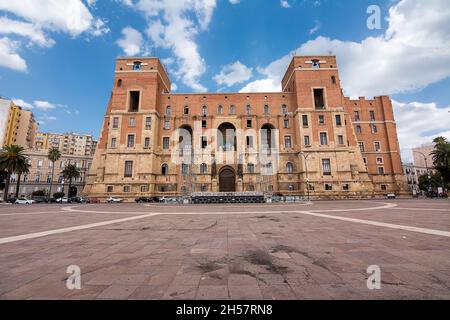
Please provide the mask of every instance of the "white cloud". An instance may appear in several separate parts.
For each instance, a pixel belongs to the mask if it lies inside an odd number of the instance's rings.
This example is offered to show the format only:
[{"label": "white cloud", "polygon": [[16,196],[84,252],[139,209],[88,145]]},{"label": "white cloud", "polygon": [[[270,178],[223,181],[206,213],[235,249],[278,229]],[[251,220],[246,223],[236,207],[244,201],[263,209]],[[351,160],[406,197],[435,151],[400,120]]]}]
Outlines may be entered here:
[{"label": "white cloud", "polygon": [[54,104],[47,101],[43,101],[38,100],[34,101],[34,105],[37,109],[44,110],[56,109],[57,106]]},{"label": "white cloud", "polygon": [[8,68],[19,71],[27,71],[27,66],[26,62],[17,52],[19,46],[17,42],[13,41],[6,37],[2,37],[4,38],[0,38],[0,66]]},{"label": "white cloud", "polygon": [[22,107],[22,108],[30,110],[33,109],[33,105],[21,99],[12,99],[15,105],[16,104],[18,106]]},{"label": "white cloud", "polygon": [[229,87],[233,86],[235,84],[244,82],[249,80],[252,76],[252,68],[249,68],[243,64],[239,60],[233,63],[225,66],[221,69],[220,73],[213,77],[217,84],[221,85],[225,85]]},{"label": "white cloud", "polygon": [[171,86],[171,91],[177,91],[178,87],[176,83],[172,83]]},{"label": "white cloud", "polygon": [[[0,66],[22,71],[26,70],[26,65],[25,61],[18,53],[18,49],[22,47],[24,41],[28,39],[28,43],[36,44],[41,47],[50,47],[54,45],[54,40],[50,38],[47,33],[54,32],[62,32],[70,35],[76,37],[83,33],[88,33],[93,36],[100,36],[110,31],[103,20],[94,17],[84,3],[80,0],[67,0],[63,1],[51,0],[24,0],[18,1],[4,0],[0,0],[0,12],[11,14],[15,16],[14,20],[5,16],[0,19],[0,34],[8,34],[8,38],[3,38],[0,47]],[[90,0],[88,4],[92,5],[94,3]]]},{"label": "white cloud", "polygon": [[122,32],[123,37],[118,40],[117,39],[117,44],[121,47],[127,56],[133,56],[139,54],[141,51],[143,43],[143,38],[140,32],[133,28],[128,26],[123,29]]},{"label": "white cloud", "polygon": [[309,34],[311,35],[315,33],[319,30],[321,26],[320,22],[316,20],[315,22],[315,26],[309,30]]},{"label": "white cloud", "polygon": [[228,1],[232,4],[236,4],[240,3],[240,0],[230,0]]},{"label": "white cloud", "polygon": [[280,3],[281,7],[285,8],[289,8],[292,6],[287,2],[289,1],[284,0],[280,0]]},{"label": "white cloud", "polygon": [[404,103],[393,100],[393,107],[395,115],[400,146],[402,151],[402,159],[404,163],[412,160],[411,149],[426,143],[431,143],[433,139],[440,135],[450,139],[450,107],[441,108],[435,103],[424,103],[416,102]]},{"label": "white cloud", "polygon": [[214,10],[216,6],[216,0],[141,0],[134,2],[126,0],[121,0],[124,4],[132,6],[145,14],[148,20],[147,34],[155,46],[171,50],[174,54],[177,66],[175,74],[175,77],[180,80],[186,85],[199,92],[206,91],[206,88],[200,83],[199,79],[207,69],[204,60],[200,55],[198,46],[195,39],[199,32],[206,30],[211,21]]},{"label": "white cloud", "polygon": [[[368,37],[360,42],[334,40],[320,36],[301,45],[295,52],[299,55],[307,55],[332,54],[337,55],[343,87],[347,95],[354,96],[372,96],[398,93],[421,89],[450,76],[450,11],[447,0],[430,0],[425,2],[420,0],[403,0],[390,7],[388,18],[389,26],[384,35],[376,37]],[[260,68],[263,74],[274,83],[279,82],[287,67],[292,57],[289,54],[273,62],[265,68]],[[260,89],[259,84],[267,84],[268,80],[264,82],[260,80],[246,85],[256,91]]]}]

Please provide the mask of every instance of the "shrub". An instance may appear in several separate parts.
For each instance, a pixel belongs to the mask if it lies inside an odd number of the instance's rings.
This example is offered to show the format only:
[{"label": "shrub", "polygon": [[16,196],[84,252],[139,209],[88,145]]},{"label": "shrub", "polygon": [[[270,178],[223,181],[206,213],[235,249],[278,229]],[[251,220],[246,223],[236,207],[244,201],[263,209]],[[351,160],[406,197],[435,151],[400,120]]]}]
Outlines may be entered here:
[{"label": "shrub", "polygon": [[61,198],[65,196],[65,193],[63,192],[57,192],[53,194],[53,197],[56,199]]},{"label": "shrub", "polygon": [[45,190],[39,190],[32,192],[32,196],[38,196],[42,197],[46,195],[46,194]]}]

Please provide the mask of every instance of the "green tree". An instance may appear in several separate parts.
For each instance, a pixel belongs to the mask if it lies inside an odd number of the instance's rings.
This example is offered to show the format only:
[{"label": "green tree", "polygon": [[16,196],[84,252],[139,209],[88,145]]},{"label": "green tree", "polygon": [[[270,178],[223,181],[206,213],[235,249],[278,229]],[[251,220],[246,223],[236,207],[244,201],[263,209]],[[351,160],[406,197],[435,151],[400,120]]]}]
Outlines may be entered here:
[{"label": "green tree", "polygon": [[449,188],[450,182],[450,144],[445,137],[438,137],[434,139],[435,146],[433,151],[431,154],[433,158],[433,163],[435,168],[441,175],[445,186]]},{"label": "green tree", "polygon": [[23,164],[27,161],[26,157],[24,153],[24,148],[18,145],[6,145],[0,153],[0,170],[6,171],[5,185],[4,194],[4,201],[6,201],[8,197],[8,192],[10,181],[11,175],[17,171],[17,169],[23,167]]},{"label": "green tree", "polygon": [[17,178],[16,187],[15,197],[18,198],[19,195],[20,183],[21,178],[22,174],[28,174],[29,172],[30,165],[27,160],[24,162],[19,164],[16,169],[15,173],[17,174]]},{"label": "green tree", "polygon": [[53,148],[50,149],[48,153],[48,158],[52,163],[52,174],[49,189],[49,194],[50,196],[52,191],[52,187],[54,176],[54,174],[55,162],[61,158],[61,154],[58,148],[53,147]]},{"label": "green tree", "polygon": [[[439,172],[438,172],[434,174],[430,174],[431,178],[431,186],[433,189],[444,186],[443,185],[443,181],[442,177]],[[429,181],[428,174],[425,174],[419,177],[419,186],[420,190],[422,190],[428,192],[429,188]]]},{"label": "green tree", "polygon": [[81,176],[80,172],[76,166],[72,164],[70,164],[66,166],[62,172],[62,174],[65,179],[69,179],[69,186],[68,197],[71,197],[71,194],[72,180],[75,179],[79,178]]}]

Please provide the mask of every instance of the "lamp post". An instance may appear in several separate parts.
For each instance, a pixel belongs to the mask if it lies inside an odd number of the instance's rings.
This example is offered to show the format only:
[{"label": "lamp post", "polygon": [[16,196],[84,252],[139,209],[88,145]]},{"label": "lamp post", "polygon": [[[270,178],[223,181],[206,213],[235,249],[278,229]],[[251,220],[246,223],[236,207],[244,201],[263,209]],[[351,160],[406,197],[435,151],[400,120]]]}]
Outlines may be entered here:
[{"label": "lamp post", "polygon": [[307,185],[306,183],[307,189],[307,195],[308,203],[310,200],[310,181],[308,175],[308,169],[307,160],[310,154],[307,154],[303,152],[300,152],[300,155],[303,156],[303,157],[305,161],[305,167],[306,179]]},{"label": "lamp post", "polygon": [[413,153],[416,153],[422,155],[424,158],[426,169],[428,177],[428,182],[429,182],[428,187],[428,191],[431,195],[432,190],[431,173],[429,171],[427,160],[427,156],[423,153],[418,151],[414,151],[413,149]]}]

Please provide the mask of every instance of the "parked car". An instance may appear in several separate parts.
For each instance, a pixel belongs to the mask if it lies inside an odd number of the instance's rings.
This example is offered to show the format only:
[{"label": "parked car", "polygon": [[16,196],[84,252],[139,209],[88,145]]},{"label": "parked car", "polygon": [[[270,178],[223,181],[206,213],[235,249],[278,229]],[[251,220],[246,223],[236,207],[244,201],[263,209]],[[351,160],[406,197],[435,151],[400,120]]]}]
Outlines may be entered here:
[{"label": "parked car", "polygon": [[6,202],[12,204],[14,204],[16,202],[17,198],[13,197],[9,197],[11,198],[8,198]]},{"label": "parked car", "polygon": [[137,203],[158,203],[160,201],[159,198],[160,197],[139,197],[135,199],[136,204]]},{"label": "parked car", "polygon": [[123,202],[123,199],[120,198],[110,197],[107,199],[107,203],[119,203]]},{"label": "parked car", "polygon": [[66,197],[62,197],[64,198],[60,198],[56,199],[56,203],[68,203],[68,198]]},{"label": "parked car", "polygon": [[68,199],[68,203],[87,203],[87,199],[82,197],[72,197]]},{"label": "parked car", "polygon": [[387,195],[387,199],[396,199],[396,194],[392,193],[391,193]]},{"label": "parked car", "polygon": [[36,201],[24,198],[18,198],[17,200],[16,198],[15,204],[32,204]]}]

